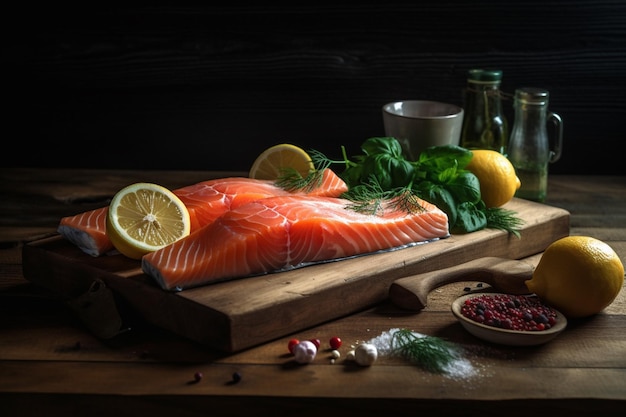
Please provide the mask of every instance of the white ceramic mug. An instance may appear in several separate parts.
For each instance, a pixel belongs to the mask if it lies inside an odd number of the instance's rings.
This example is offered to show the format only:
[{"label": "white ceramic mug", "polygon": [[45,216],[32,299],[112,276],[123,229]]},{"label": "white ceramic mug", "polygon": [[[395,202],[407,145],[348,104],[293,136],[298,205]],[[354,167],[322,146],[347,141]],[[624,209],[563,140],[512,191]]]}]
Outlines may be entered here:
[{"label": "white ceramic mug", "polygon": [[401,144],[406,157],[410,160],[416,160],[421,152],[430,146],[459,145],[464,113],[463,108],[452,104],[423,100],[405,100],[385,104],[382,109],[384,126],[386,136],[396,138]]}]

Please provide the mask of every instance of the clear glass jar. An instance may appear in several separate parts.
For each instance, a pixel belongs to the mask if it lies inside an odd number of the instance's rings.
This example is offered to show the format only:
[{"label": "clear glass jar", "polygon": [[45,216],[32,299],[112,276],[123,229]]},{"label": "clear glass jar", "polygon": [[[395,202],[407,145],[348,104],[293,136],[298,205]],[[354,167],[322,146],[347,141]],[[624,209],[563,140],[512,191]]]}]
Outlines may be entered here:
[{"label": "clear glass jar", "polygon": [[467,86],[464,92],[464,107],[465,113],[460,142],[461,146],[468,149],[490,149],[505,154],[508,141],[508,124],[502,110],[501,93],[500,88],[502,77],[502,71],[496,70],[473,69],[468,71]]},{"label": "clear glass jar", "polygon": [[[508,158],[515,168],[522,184],[514,196],[538,202],[544,202],[547,194],[548,172],[548,164],[553,163],[560,159],[562,148],[562,121],[559,115],[548,111],[549,94],[547,90],[526,87],[515,90],[514,105],[515,118],[507,150]],[[549,136],[548,129],[549,124],[553,127],[553,137]]]}]

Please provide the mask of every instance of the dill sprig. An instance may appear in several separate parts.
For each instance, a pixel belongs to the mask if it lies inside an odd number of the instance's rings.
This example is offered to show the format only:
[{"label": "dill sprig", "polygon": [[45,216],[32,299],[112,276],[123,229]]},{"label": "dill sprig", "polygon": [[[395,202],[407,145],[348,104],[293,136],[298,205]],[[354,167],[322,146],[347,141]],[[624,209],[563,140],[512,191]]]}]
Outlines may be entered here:
[{"label": "dill sprig", "polygon": [[417,335],[413,331],[406,329],[400,329],[393,333],[391,344],[391,348],[393,353],[401,356],[428,371],[442,373],[450,363],[459,357],[459,351],[457,346],[447,341],[437,337]]},{"label": "dill sprig", "polygon": [[364,213],[374,215],[382,214],[383,206],[383,200],[389,195],[389,191],[384,191],[375,177],[371,177],[369,182],[352,187],[342,195],[342,197],[351,201],[347,208],[360,213]]},{"label": "dill sprig", "polygon": [[310,192],[321,185],[323,177],[323,171],[316,170],[312,171],[304,178],[295,168],[283,168],[280,175],[275,182],[275,185],[287,191],[292,192],[299,191]]},{"label": "dill sprig", "polygon": [[385,207],[395,211],[401,211],[408,214],[427,211],[421,204],[422,200],[412,192],[409,187],[403,187],[390,190],[384,190],[376,177],[372,176],[367,183],[357,185],[353,187],[341,196],[353,202],[347,207],[357,212],[375,215],[382,215]]},{"label": "dill sprig", "polygon": [[519,228],[524,224],[524,221],[518,217],[514,211],[509,210],[499,207],[493,207],[485,210],[485,214],[487,221],[487,227],[506,231],[514,235],[519,238],[520,236]]},{"label": "dill sprig", "polygon": [[328,168],[333,164],[344,164],[347,166],[353,163],[348,160],[345,152],[345,148],[342,147],[342,151],[344,155],[344,160],[333,160],[327,157],[326,155],[319,151],[314,149],[309,150],[308,152],[314,165],[316,169],[321,170]]},{"label": "dill sprig", "polygon": [[391,206],[394,210],[403,211],[406,213],[425,212],[426,208],[421,204],[422,200],[414,193],[409,189],[405,188],[399,190],[400,194],[391,201]]},{"label": "dill sprig", "polygon": [[316,150],[310,150],[308,153],[315,168],[304,178],[295,168],[287,167],[282,169],[278,178],[275,182],[275,185],[289,192],[299,191],[310,192],[321,185],[323,178],[323,174],[325,170],[338,161],[333,161],[329,159],[322,153]]}]

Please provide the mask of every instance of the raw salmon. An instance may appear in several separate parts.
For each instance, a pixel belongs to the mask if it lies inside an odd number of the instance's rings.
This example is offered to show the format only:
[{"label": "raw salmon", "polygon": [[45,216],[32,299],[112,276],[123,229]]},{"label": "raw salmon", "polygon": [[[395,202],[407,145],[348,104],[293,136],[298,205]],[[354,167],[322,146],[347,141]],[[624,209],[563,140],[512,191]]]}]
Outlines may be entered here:
[{"label": "raw salmon", "polygon": [[108,207],[103,207],[74,215],[62,218],[57,229],[58,233],[89,255],[96,257],[111,251],[115,248],[106,234],[106,220],[108,211]]},{"label": "raw salmon", "polygon": [[191,231],[196,230],[210,223],[225,212],[249,202],[268,197],[293,195],[324,196],[337,197],[348,190],[347,184],[330,169],[326,169],[323,174],[321,184],[309,190],[291,192],[275,185],[274,181],[268,180],[260,180],[243,177],[232,177],[205,181],[173,191],[183,202],[189,210],[191,221]]},{"label": "raw salmon", "polygon": [[409,213],[395,209],[388,203],[383,205],[383,213],[379,215],[363,214],[349,208],[350,201],[341,198],[325,197],[282,196],[262,199],[240,206],[225,213],[209,225],[162,249],[142,257],[142,270],[155,279],[164,290],[182,290],[232,278],[237,278],[294,268],[316,262],[333,260],[395,248],[449,236],[447,215],[437,207],[423,200],[417,200],[423,209]]},{"label": "raw salmon", "polygon": [[[270,180],[261,180],[242,177],[231,177],[208,180],[178,189],[173,191],[183,202],[189,210],[192,232],[210,223],[226,211],[244,204],[258,199],[276,196],[289,195],[329,196],[336,197],[347,191],[348,187],[343,180],[330,169],[325,169],[320,184],[310,189],[291,192],[277,186]],[[115,249],[106,234],[106,221],[108,206],[74,215],[62,218],[57,230],[62,236],[77,246],[84,252],[95,257],[100,256]]]}]

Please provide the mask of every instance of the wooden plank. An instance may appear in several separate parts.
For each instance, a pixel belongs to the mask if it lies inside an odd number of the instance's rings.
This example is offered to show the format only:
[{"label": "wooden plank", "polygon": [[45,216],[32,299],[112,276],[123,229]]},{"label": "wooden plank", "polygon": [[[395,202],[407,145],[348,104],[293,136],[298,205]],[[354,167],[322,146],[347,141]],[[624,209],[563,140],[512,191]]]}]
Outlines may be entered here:
[{"label": "wooden plank", "polygon": [[[317,337],[325,344],[329,335],[340,335],[345,343],[340,350],[342,357],[339,363],[343,363],[347,352],[356,343],[375,337],[391,328],[407,328],[429,335],[437,336],[466,347],[473,353],[470,357],[478,366],[536,368],[548,367],[569,368],[626,368],[626,356],[622,355],[626,347],[626,317],[620,311],[613,313],[607,310],[593,317],[581,320],[571,320],[567,329],[547,345],[535,348],[500,346],[482,342],[464,330],[449,310],[451,301],[464,294],[463,285],[452,284],[441,289],[445,299],[421,312],[408,312],[398,308],[388,301],[381,303],[374,308],[323,324],[313,329],[305,329],[254,348],[230,355],[209,349],[188,339],[146,325],[136,328],[132,336],[119,338],[114,344],[97,340],[74,323],[60,303],[49,303],[45,311],[32,305],[42,305],[41,300],[33,300],[16,319],[4,316],[0,320],[4,340],[11,341],[2,345],[2,360],[8,362],[37,362],[60,363],[68,367],[70,363],[105,362],[117,363],[120,367],[132,362],[145,366],[147,361],[156,366],[163,364],[175,364],[185,367],[233,366],[239,367],[245,364],[254,364],[271,369],[268,373],[276,373],[278,369],[271,367],[294,359],[286,355],[288,338],[295,337],[302,339]],[[376,365],[396,365],[405,362],[401,359],[382,356]],[[328,352],[324,346],[313,364],[318,365],[329,364]],[[539,350],[540,355],[525,355]],[[624,291],[621,295],[622,303],[626,296]],[[47,325],[41,326],[42,320],[46,320]],[[12,382],[2,381],[10,386]],[[506,379],[503,373],[500,377]]]},{"label": "wooden plank", "polygon": [[[78,386],[81,395],[122,395],[131,397],[162,396],[181,399],[187,396],[203,396],[207,399],[235,395],[240,397],[251,395],[289,399],[322,397],[323,401],[336,396],[353,399],[380,398],[382,384],[397,387],[395,391],[384,391],[384,398],[397,400],[422,399],[501,401],[519,398],[520,391],[526,394],[525,401],[546,399],[547,392],[553,401],[572,398],[588,398],[618,400],[623,399],[623,388],[610,381],[626,381],[626,370],[622,368],[582,368],[542,365],[532,366],[532,372],[518,361],[503,359],[499,361],[484,361],[484,374],[474,378],[456,380],[445,375],[431,374],[416,367],[410,372],[398,372],[399,362],[383,364],[380,360],[371,368],[359,368],[349,361],[342,365],[332,365],[321,357],[319,363],[309,364],[305,368],[288,365],[294,360],[284,358],[273,366],[282,365],[293,372],[282,372],[280,390],[267,380],[274,374],[268,370],[271,366],[260,364],[227,365],[221,364],[168,366],[146,366],[140,363],[93,362],[89,363],[37,362],[0,362],[0,371],[14,378],[10,383],[0,381],[0,391],[15,394],[32,392],[34,386],[41,393],[75,394]],[[234,371],[240,371],[244,378],[242,384],[228,384]],[[488,374],[491,367],[501,366],[506,361],[506,373],[498,375]],[[197,369],[202,369],[204,377],[200,384],[190,384]],[[520,388],[534,385],[534,389]],[[337,378],[339,371],[343,376]]]},{"label": "wooden plank", "polygon": [[464,235],[453,235],[449,238],[395,251],[370,255],[306,267],[290,271],[223,282],[176,293],[163,291],[140,268],[140,263],[119,255],[92,258],[59,237],[39,241],[26,245],[23,252],[23,270],[25,278],[72,299],[88,291],[95,279],[101,281],[152,323],[203,344],[228,352],[239,351],[315,325],[365,309],[387,299],[389,286],[397,278],[450,266],[487,255],[519,259],[541,252],[553,241],[569,234],[569,211],[514,198],[506,207],[516,212],[525,223],[519,238],[497,230],[484,230]]}]

